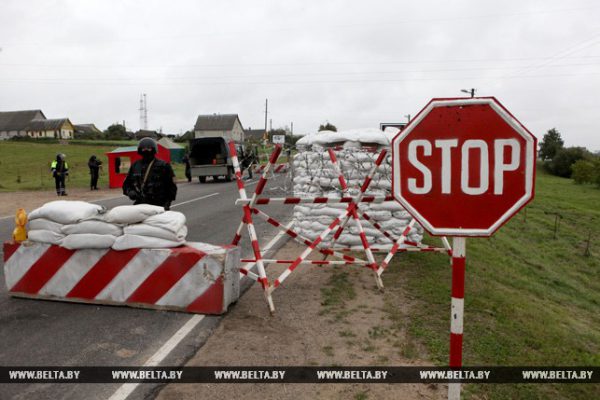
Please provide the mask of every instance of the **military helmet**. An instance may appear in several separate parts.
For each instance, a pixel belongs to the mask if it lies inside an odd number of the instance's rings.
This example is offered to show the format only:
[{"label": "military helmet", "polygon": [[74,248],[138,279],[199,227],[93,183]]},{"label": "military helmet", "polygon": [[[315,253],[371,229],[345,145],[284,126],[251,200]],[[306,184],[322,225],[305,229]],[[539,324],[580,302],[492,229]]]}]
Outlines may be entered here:
[{"label": "military helmet", "polygon": [[141,139],[138,144],[138,148],[137,150],[138,154],[142,154],[143,149],[151,149],[152,153],[156,154],[158,150],[158,148],[157,144],[155,140],[149,137],[147,137]]}]

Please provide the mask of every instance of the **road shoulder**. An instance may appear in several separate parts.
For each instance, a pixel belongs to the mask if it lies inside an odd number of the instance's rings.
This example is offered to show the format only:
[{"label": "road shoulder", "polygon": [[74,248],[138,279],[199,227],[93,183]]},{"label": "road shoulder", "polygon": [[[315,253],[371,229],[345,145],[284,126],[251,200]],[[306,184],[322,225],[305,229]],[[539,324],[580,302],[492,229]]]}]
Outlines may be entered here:
[{"label": "road shoulder", "polygon": [[[371,271],[354,266],[322,267],[302,265],[273,293],[277,311],[275,316],[270,317],[260,286],[253,285],[223,319],[220,325],[206,343],[186,365],[191,366],[384,366],[432,365],[424,359],[421,347],[407,340],[404,328],[385,311],[388,306],[396,304],[407,313],[410,306],[399,288],[378,293]],[[303,384],[171,384],[165,386],[156,397],[162,400],[200,398],[229,399],[233,398],[256,399],[313,399],[317,398],[340,399],[370,399],[391,398],[414,399],[440,399],[446,396],[444,385],[336,384],[309,385]],[[293,242],[288,242],[273,258],[284,259],[293,258],[302,250]],[[286,267],[278,266],[267,271],[271,280]]]}]

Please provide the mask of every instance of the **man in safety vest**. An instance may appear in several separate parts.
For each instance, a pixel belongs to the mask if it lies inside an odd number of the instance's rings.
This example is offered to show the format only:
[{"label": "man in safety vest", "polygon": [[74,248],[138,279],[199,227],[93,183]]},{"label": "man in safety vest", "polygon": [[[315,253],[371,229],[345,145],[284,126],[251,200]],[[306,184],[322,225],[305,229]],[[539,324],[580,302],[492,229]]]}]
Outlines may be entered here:
[{"label": "man in safety vest", "polygon": [[144,138],[139,141],[137,151],[143,158],[135,162],[130,168],[123,185],[123,193],[129,197],[136,204],[150,204],[164,207],[164,208],[169,211],[171,202],[176,199],[177,187],[174,181],[175,176],[172,168],[170,164],[155,157],[158,150],[157,143],[151,138]]},{"label": "man in safety vest", "polygon": [[66,196],[65,179],[68,174],[68,165],[65,160],[66,158],[65,154],[60,153],[56,155],[56,160],[52,161],[51,168],[52,174],[55,180],[56,191],[58,196]]}]

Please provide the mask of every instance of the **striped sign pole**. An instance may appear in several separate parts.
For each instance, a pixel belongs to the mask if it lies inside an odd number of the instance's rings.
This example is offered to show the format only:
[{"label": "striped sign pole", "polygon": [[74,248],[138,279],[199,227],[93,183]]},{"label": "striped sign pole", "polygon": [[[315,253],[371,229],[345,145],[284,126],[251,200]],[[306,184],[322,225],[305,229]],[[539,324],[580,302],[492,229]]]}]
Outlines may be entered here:
[{"label": "striped sign pole", "polygon": [[[463,328],[464,306],[465,273],[466,249],[466,237],[453,237],[452,256],[451,318],[450,335],[449,366],[459,368],[462,366]],[[460,400],[461,383],[450,383],[448,391],[448,400]]]}]

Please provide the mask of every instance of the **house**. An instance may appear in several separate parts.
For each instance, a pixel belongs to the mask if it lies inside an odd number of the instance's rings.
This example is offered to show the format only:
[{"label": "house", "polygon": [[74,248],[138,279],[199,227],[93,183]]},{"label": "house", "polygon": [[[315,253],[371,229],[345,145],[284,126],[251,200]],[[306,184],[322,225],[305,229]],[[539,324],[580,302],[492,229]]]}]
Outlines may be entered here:
[{"label": "house", "polygon": [[41,110],[26,110],[24,111],[18,111],[0,112],[0,140],[5,140],[15,136],[27,136],[27,127],[32,120],[45,120],[46,118]]},{"label": "house", "polygon": [[93,124],[74,124],[75,133],[74,131],[75,138],[81,139],[96,138],[100,137],[104,133]]},{"label": "house", "polygon": [[138,130],[134,135],[136,140],[139,140],[146,137],[149,137],[156,140],[160,137],[159,136],[158,132],[149,130]]},{"label": "house", "polygon": [[30,121],[26,128],[27,136],[34,138],[46,138],[69,139],[73,139],[75,128],[68,118],[62,118],[60,119],[35,119]]},{"label": "house", "polygon": [[194,138],[213,137],[223,137],[226,139],[241,142],[244,140],[244,131],[239,118],[237,114],[214,114],[210,115],[199,115],[194,128]]},{"label": "house", "polygon": [[265,130],[263,129],[252,129],[250,128],[244,131],[246,141],[259,142],[261,142],[264,138],[265,140]]}]

